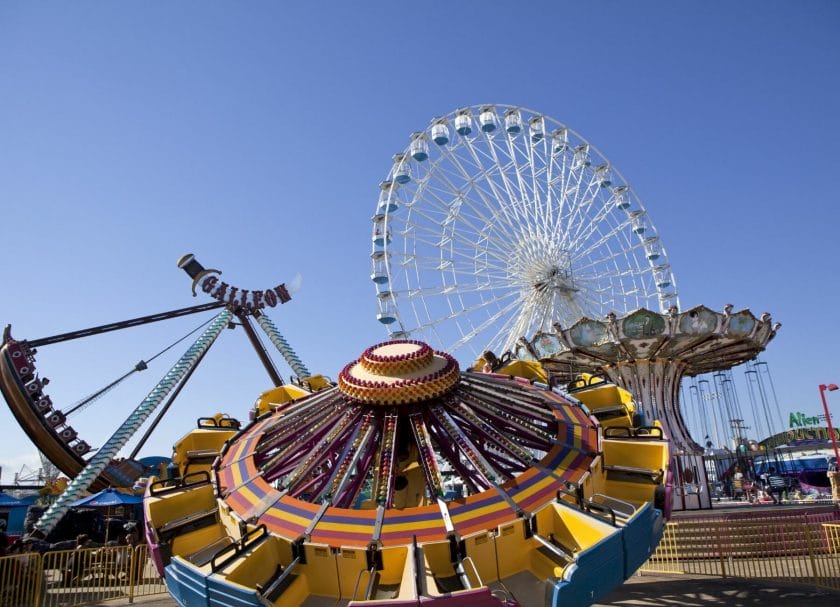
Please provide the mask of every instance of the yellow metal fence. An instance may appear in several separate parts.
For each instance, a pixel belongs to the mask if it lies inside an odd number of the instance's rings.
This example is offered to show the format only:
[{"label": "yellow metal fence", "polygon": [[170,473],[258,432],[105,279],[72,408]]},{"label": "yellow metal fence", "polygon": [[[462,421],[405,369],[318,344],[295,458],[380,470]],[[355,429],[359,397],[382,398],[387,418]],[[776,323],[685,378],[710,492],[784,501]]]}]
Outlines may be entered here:
[{"label": "yellow metal fence", "polygon": [[781,579],[795,583],[840,590],[840,523],[775,518],[669,521],[659,547],[639,571],[655,573],[696,574],[724,577]]},{"label": "yellow metal fence", "polygon": [[[669,522],[656,552],[641,568],[644,573],[698,574],[721,577],[770,578],[840,590],[840,522],[824,522],[806,518],[771,518],[683,520]],[[0,558],[0,607],[68,607],[95,604],[118,598],[127,598],[130,602],[137,597],[166,593],[166,587],[150,561],[146,544],[141,544],[132,550],[128,547],[112,547],[15,555]]]},{"label": "yellow metal fence", "polygon": [[165,585],[150,561],[147,546],[142,544],[133,549],[127,546],[121,546],[48,552],[42,555],[35,553],[8,556],[0,558],[0,607],[68,607],[94,604],[118,598],[126,598],[131,602],[136,597],[165,593]]}]

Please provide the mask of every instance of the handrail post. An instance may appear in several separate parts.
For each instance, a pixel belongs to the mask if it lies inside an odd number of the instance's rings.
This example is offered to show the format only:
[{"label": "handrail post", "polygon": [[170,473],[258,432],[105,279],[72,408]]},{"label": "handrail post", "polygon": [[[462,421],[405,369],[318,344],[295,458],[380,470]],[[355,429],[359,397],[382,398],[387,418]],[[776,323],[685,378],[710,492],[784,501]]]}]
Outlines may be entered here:
[{"label": "handrail post", "polygon": [[31,590],[34,599],[32,604],[36,607],[40,607],[40,606],[46,598],[46,581],[44,578],[45,573],[44,569],[43,556],[39,553],[34,554],[30,553],[29,557],[34,557],[30,563],[30,566],[34,566],[35,570],[35,579],[34,584]]},{"label": "handrail post", "polygon": [[727,577],[726,573],[725,558],[723,548],[723,544],[721,538],[721,527],[718,523],[715,527],[716,533],[715,531],[716,542],[718,550],[720,556],[721,572],[721,577],[725,578]]},{"label": "handrail post", "polygon": [[815,551],[812,539],[810,526],[806,523],[801,523],[804,529],[806,538],[806,542],[812,574],[812,584],[817,585],[819,577],[818,575]]},{"label": "handrail post", "polygon": [[[479,587],[484,585],[482,581],[476,566],[473,560],[470,556],[468,556],[461,560],[463,564],[468,562],[471,566],[477,582]],[[465,574],[466,576],[466,569]]]},{"label": "handrail post", "polygon": [[680,556],[678,537],[679,523],[672,523],[669,521],[666,525],[665,532],[667,533],[670,529],[671,535],[671,540],[673,544],[673,551],[675,563],[681,572],[685,574],[685,568],[682,563]]},{"label": "handrail post", "polygon": [[136,560],[138,557],[137,553],[139,546],[135,546],[130,552],[128,562],[129,567],[128,580],[128,603],[133,605],[135,586],[137,582],[136,577]]},{"label": "handrail post", "polygon": [[[371,571],[367,569],[361,569],[358,574],[351,598],[352,601],[355,601],[358,590],[362,577],[366,573],[372,575]],[[367,600],[368,597],[365,597],[361,600]]]}]

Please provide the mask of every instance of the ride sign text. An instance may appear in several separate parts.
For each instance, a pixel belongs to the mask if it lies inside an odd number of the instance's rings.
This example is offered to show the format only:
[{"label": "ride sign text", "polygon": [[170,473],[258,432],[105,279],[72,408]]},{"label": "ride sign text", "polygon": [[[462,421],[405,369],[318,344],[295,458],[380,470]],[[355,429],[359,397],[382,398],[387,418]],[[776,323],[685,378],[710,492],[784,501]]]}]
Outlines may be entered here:
[{"label": "ride sign text", "polygon": [[211,275],[205,277],[201,282],[201,289],[218,301],[241,307],[249,311],[261,310],[267,306],[274,307],[279,303],[284,304],[292,299],[284,283],[277,286],[272,289],[251,291],[246,289],[241,289],[219,280],[218,276]]}]

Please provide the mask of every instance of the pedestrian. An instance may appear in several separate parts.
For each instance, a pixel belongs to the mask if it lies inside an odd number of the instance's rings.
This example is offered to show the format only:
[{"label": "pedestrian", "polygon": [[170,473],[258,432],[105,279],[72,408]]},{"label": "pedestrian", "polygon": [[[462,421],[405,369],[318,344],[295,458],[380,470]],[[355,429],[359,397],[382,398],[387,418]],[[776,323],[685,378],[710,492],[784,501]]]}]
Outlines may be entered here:
[{"label": "pedestrian", "polygon": [[745,494],[745,489],[744,484],[745,478],[740,466],[735,466],[732,478],[732,498],[738,500]]},{"label": "pedestrian", "polygon": [[782,495],[786,488],[786,483],[784,477],[776,473],[775,467],[770,467],[767,476],[767,490],[774,503],[779,504],[781,503]]},{"label": "pedestrian", "polygon": [[9,545],[9,541],[8,536],[6,532],[6,519],[0,519],[0,557],[6,556]]},{"label": "pedestrian", "polygon": [[90,553],[83,552],[84,550],[99,547],[87,534],[83,533],[77,536],[75,548],[68,558],[62,579],[63,585],[68,586],[82,576],[82,574],[90,560]]}]

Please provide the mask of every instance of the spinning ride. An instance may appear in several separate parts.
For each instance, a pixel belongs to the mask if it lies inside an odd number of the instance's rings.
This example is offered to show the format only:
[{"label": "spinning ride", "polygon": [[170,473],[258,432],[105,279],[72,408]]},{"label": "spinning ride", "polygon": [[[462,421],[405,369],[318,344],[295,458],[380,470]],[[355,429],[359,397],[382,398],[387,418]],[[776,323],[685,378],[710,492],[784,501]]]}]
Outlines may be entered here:
[{"label": "spinning ride", "polygon": [[393,157],[393,165],[380,186],[380,194],[373,220],[371,280],[376,284],[379,320],[393,338],[422,338],[452,353],[467,344],[477,356],[487,349],[500,353],[513,349],[518,338],[551,329],[555,322],[568,326],[581,317],[604,318],[609,312],[624,314],[643,307],[663,311],[678,303],[674,277],[663,244],[645,208],[625,179],[593,145],[562,123],[534,111],[510,106],[480,105],[461,109],[433,120],[424,130],[412,133],[408,147]]},{"label": "spinning ride", "polygon": [[240,432],[201,425],[175,446],[176,454],[186,454],[199,444],[211,455],[201,462],[182,461],[177,478],[150,482],[145,502],[147,538],[155,561],[179,605],[301,606],[340,605],[414,606],[422,604],[499,607],[503,605],[586,605],[627,579],[648,557],[662,534],[669,446],[658,426],[634,427],[629,416],[613,415],[602,426],[590,415],[603,409],[602,401],[618,398],[633,410],[630,395],[603,381],[576,393],[590,408],[539,383],[505,374],[461,373],[455,359],[418,341],[398,340],[374,345],[342,370],[337,386],[293,399],[275,389],[262,395],[256,405],[256,418]]}]

